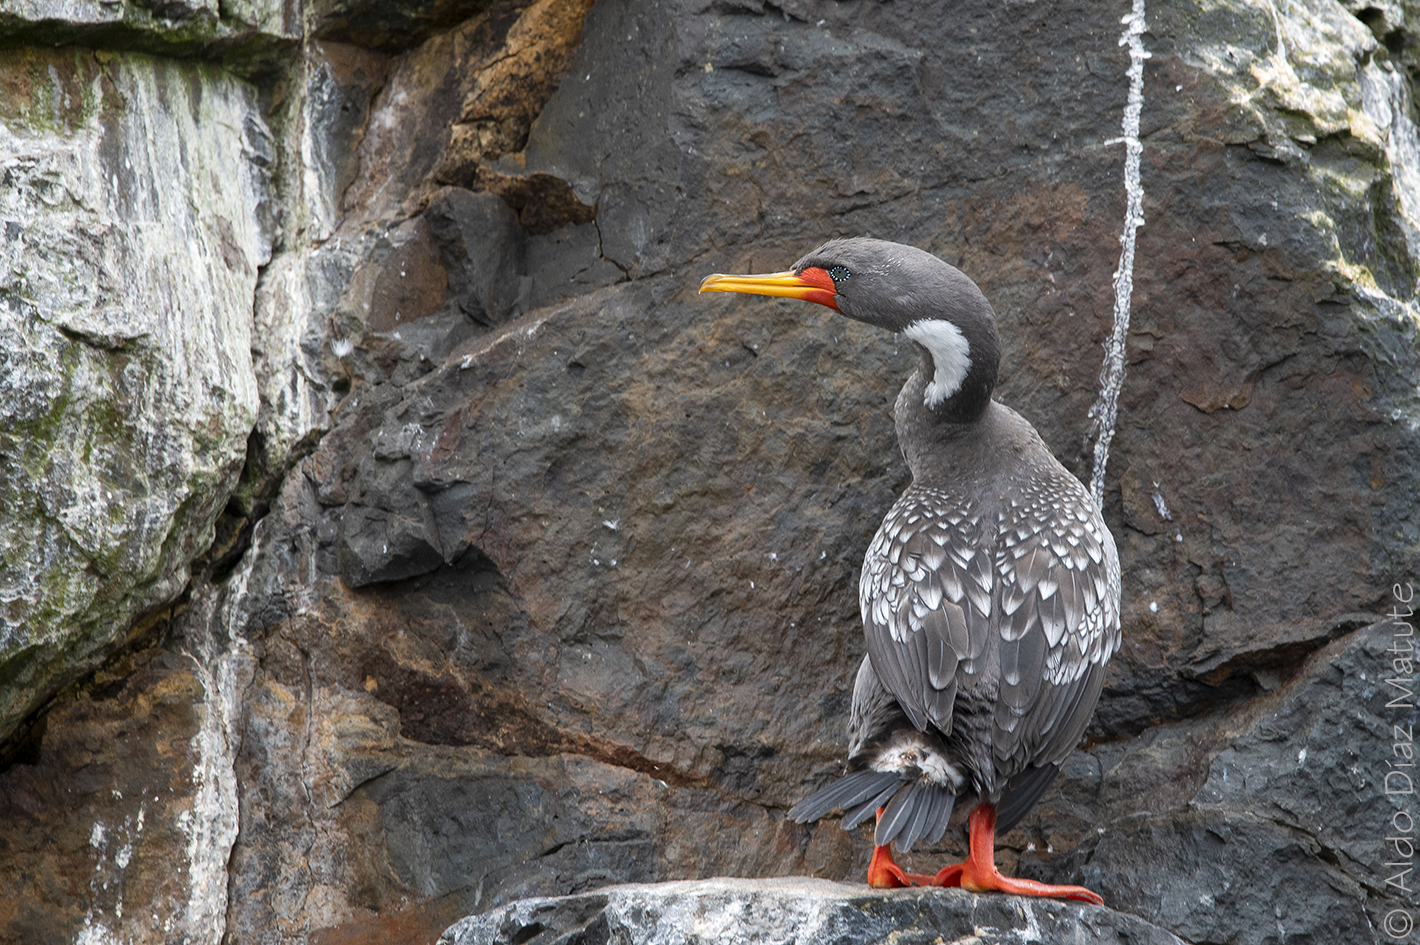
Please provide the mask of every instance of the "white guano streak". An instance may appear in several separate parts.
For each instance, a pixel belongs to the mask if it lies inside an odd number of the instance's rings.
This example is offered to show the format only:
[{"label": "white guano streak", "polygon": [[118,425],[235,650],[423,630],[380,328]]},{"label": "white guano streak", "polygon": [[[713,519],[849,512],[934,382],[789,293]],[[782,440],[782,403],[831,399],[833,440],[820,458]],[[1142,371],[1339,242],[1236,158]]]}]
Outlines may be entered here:
[{"label": "white guano streak", "polygon": [[1090,491],[1097,505],[1102,507],[1104,482],[1109,446],[1115,431],[1119,394],[1125,377],[1125,359],[1132,291],[1132,277],[1137,229],[1144,224],[1142,209],[1143,190],[1140,178],[1140,161],[1142,146],[1138,138],[1143,99],[1143,64],[1151,55],[1144,48],[1142,36],[1146,29],[1144,0],[1133,0],[1132,11],[1121,20],[1125,28],[1118,45],[1129,47],[1130,65],[1127,74],[1131,82],[1123,119],[1123,135],[1106,144],[1124,143],[1126,150],[1124,179],[1127,199],[1125,222],[1120,239],[1122,250],[1118,267],[1113,278],[1115,301],[1112,333],[1105,345],[1105,355],[1100,375],[1099,396],[1089,413],[1091,419],[1090,436],[1095,438]]},{"label": "white guano streak", "polygon": [[251,549],[225,586],[194,593],[189,609],[189,658],[204,690],[200,728],[191,743],[197,758],[193,766],[193,806],[179,817],[178,826],[188,837],[188,902],[172,916],[183,932],[183,941],[203,945],[217,945],[225,938],[231,854],[239,832],[239,794],[235,763],[240,746],[244,693],[254,677],[255,659],[250,645],[241,635],[241,616],[255,562],[263,551],[259,529]]}]

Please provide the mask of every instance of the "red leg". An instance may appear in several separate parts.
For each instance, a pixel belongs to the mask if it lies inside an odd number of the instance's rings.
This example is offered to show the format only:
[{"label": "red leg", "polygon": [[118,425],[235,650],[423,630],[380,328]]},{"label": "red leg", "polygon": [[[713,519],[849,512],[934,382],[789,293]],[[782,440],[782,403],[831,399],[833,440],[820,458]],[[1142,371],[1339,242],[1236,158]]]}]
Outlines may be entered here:
[{"label": "red leg", "polygon": [[[895,888],[913,886],[925,886],[932,885],[934,877],[923,874],[910,873],[903,870],[893,861],[890,845],[876,846],[868,870],[868,884],[874,888]],[[877,819],[881,819],[883,808],[877,810]]]},{"label": "red leg", "polygon": [[981,804],[972,811],[969,823],[969,855],[964,862],[946,867],[934,878],[933,885],[956,886],[975,892],[993,890],[1028,896],[1075,899],[1099,905],[1103,904],[1102,897],[1090,890],[1079,886],[1046,884],[1030,880],[1006,877],[997,870],[994,860],[994,838],[996,811],[993,805]]}]

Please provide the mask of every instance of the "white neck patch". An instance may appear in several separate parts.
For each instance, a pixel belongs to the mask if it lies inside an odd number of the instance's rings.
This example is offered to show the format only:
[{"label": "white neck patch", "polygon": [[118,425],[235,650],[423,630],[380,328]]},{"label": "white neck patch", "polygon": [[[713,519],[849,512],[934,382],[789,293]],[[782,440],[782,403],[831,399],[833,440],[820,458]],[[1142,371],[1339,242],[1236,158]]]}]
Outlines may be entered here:
[{"label": "white neck patch", "polygon": [[972,364],[969,344],[958,327],[949,321],[934,319],[926,319],[912,324],[902,332],[909,338],[923,345],[931,354],[935,367],[935,377],[926,387],[924,403],[930,410],[952,396],[959,390]]}]

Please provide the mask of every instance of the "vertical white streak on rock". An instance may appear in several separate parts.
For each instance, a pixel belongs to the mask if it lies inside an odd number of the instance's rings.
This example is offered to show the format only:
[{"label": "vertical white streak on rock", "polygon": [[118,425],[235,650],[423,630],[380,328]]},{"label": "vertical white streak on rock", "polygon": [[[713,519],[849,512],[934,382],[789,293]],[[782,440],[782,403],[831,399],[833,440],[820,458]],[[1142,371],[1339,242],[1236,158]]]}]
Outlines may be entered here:
[{"label": "vertical white streak on rock", "polygon": [[235,750],[234,728],[236,704],[233,667],[230,654],[222,654],[209,665],[194,656],[197,674],[206,692],[204,719],[193,746],[197,756],[193,774],[196,789],[191,817],[179,821],[188,838],[189,885],[186,918],[189,929],[208,928],[208,942],[219,943],[225,931],[228,879],[226,865],[238,831],[237,796],[234,770]]},{"label": "vertical white streak on rock", "polygon": [[[133,940],[127,936],[123,922],[125,893],[128,887],[127,871],[134,858],[135,847],[141,840],[144,827],[144,807],[141,803],[135,823],[133,816],[126,816],[121,823],[93,822],[88,843],[95,856],[95,868],[88,881],[88,908],[82,926],[76,934],[75,945],[124,945]],[[116,788],[112,793],[121,798]]]},{"label": "vertical white streak on rock", "polygon": [[1122,252],[1113,280],[1115,298],[1113,331],[1105,346],[1105,356],[1100,375],[1099,396],[1090,411],[1091,423],[1090,435],[1095,438],[1090,490],[1097,505],[1102,507],[1104,482],[1109,446],[1114,433],[1119,395],[1125,375],[1125,358],[1132,292],[1132,272],[1135,253],[1136,231],[1144,222],[1142,211],[1143,191],[1140,176],[1141,143],[1138,138],[1143,99],[1143,64],[1150,54],[1144,49],[1142,35],[1146,29],[1144,0],[1133,0],[1132,11],[1121,21],[1125,28],[1118,45],[1129,47],[1130,57],[1129,77],[1130,87],[1123,120],[1123,136],[1115,141],[1124,143],[1126,150],[1124,181],[1127,199],[1125,222],[1121,236]]},{"label": "vertical white streak on rock", "polygon": [[253,677],[254,661],[249,645],[239,634],[237,625],[255,554],[247,555],[224,589],[210,588],[204,598],[194,601],[188,654],[205,691],[202,723],[192,743],[195,760],[192,776],[195,784],[193,807],[188,817],[179,819],[179,826],[186,833],[189,880],[185,913],[181,918],[189,942],[216,945],[223,940],[228,906],[228,865],[239,827],[239,807],[235,763],[240,744],[241,709],[244,690]]},{"label": "vertical white streak on rock", "polygon": [[1399,216],[1412,258],[1420,258],[1420,133],[1411,118],[1411,102],[1405,79],[1396,72],[1389,61],[1378,62],[1370,57],[1358,72],[1364,113],[1374,123],[1381,136],[1392,179],[1392,185],[1400,212]]},{"label": "vertical white streak on rock", "polygon": [[321,363],[321,323],[329,312],[328,300],[313,300],[308,270],[315,264],[331,268],[330,253],[322,249],[311,250],[304,247],[279,254],[265,268],[256,291],[252,353],[261,395],[257,424],[268,468],[279,470],[305,445],[316,441],[328,428],[330,411],[334,406],[329,383]]},{"label": "vertical white streak on rock", "polygon": [[[337,113],[344,91],[323,48],[319,43],[308,45],[303,63],[305,81],[296,92],[297,100],[288,110],[281,141],[272,141],[273,152],[289,157],[277,171],[287,196],[282,209],[282,230],[275,255],[262,270],[256,291],[252,355],[260,397],[257,427],[261,461],[276,475],[325,433],[335,401],[325,364],[327,320],[342,302],[364,247],[333,237],[340,224],[341,173],[338,165],[346,144],[328,117]],[[357,307],[369,290],[356,292]]]},{"label": "vertical white streak on rock", "polygon": [[339,84],[333,75],[329,61],[316,50],[316,55],[305,56],[305,100],[301,107],[299,141],[304,202],[303,209],[308,216],[309,230],[305,237],[311,243],[318,244],[330,239],[338,225],[336,173],[329,156],[330,143],[324,139],[325,128],[321,113],[337,100],[341,91]]}]

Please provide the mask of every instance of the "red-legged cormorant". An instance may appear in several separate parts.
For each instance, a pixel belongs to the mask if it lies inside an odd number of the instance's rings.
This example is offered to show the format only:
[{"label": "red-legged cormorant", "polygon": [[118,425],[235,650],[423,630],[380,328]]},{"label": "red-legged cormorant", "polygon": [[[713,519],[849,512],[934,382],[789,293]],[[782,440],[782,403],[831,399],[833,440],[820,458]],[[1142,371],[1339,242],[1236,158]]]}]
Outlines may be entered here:
[{"label": "red-legged cormorant", "polygon": [[[903,334],[919,346],[921,363],[902,389],[895,404],[896,434],[914,480],[887,514],[865,554],[859,590],[867,653],[857,673],[850,716],[848,773],[798,804],[788,815],[802,824],[842,808],[846,830],[878,814],[869,881],[874,887],[928,884],[1103,902],[1084,887],[1051,885],[1003,876],[994,865],[995,833],[1011,829],[1039,799],[1081,737],[1101,692],[1107,663],[1120,644],[1120,573],[1115,543],[1087,489],[1057,461],[1028,421],[991,397],[998,375],[999,343],[994,312],[976,285],[960,271],[922,250],[886,241],[856,238],[826,242],[785,272],[766,275],[710,275],[699,290],[791,297],[826,305],[853,319]],[[969,825],[969,858],[932,876],[907,873],[893,862],[889,845],[939,840],[949,826]]]}]

